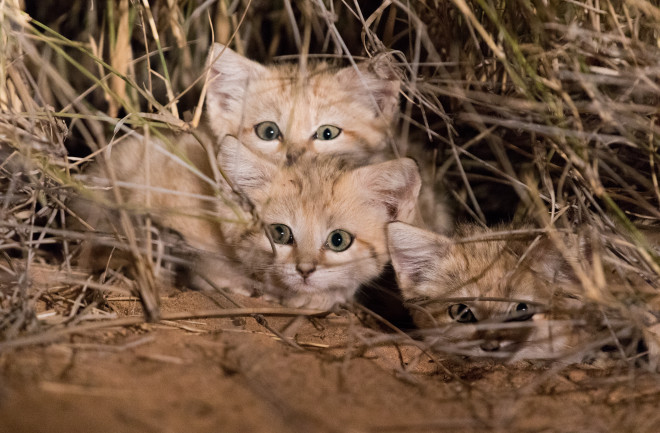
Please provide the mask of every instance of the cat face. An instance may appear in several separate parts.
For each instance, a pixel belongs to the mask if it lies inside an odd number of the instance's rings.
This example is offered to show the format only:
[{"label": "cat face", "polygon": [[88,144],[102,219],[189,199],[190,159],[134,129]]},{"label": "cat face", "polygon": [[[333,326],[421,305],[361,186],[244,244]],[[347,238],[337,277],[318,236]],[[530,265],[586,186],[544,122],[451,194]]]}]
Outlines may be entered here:
[{"label": "cat face", "polygon": [[227,134],[236,137],[252,150],[278,160],[294,161],[305,152],[343,154],[351,156],[362,162],[368,162],[374,157],[379,157],[386,146],[388,131],[398,110],[398,95],[400,84],[383,65],[373,64],[371,70],[364,64],[357,68],[334,69],[324,63],[310,64],[305,72],[297,65],[264,66],[243,57],[223,45],[215,44],[213,55],[214,62],[211,69],[206,107],[212,129],[220,140]]},{"label": "cat face", "polygon": [[471,226],[460,228],[458,238],[452,239],[401,223],[397,222],[388,225],[388,242],[393,266],[397,274],[397,280],[417,325],[421,328],[437,328],[432,333],[438,348],[462,354],[509,358],[515,355],[519,357],[551,357],[567,345],[567,328],[553,327],[548,312],[550,303],[557,303],[557,283],[567,283],[559,256],[548,249],[547,243],[527,253],[527,259],[520,262],[520,257],[530,245],[520,241],[512,242],[496,240],[459,243],[460,237],[475,237],[489,235],[488,231]]},{"label": "cat face", "polygon": [[401,159],[367,166],[357,167],[336,156],[308,154],[300,158],[296,164],[280,166],[257,156],[236,140],[224,142],[221,147],[220,164],[230,178],[255,204],[265,229],[257,228],[247,233],[242,233],[235,241],[236,254],[255,279],[263,283],[261,291],[287,305],[326,308],[351,298],[360,285],[378,276],[389,259],[385,236],[385,224],[396,219],[410,221],[413,217],[421,182],[415,162],[409,159]]}]

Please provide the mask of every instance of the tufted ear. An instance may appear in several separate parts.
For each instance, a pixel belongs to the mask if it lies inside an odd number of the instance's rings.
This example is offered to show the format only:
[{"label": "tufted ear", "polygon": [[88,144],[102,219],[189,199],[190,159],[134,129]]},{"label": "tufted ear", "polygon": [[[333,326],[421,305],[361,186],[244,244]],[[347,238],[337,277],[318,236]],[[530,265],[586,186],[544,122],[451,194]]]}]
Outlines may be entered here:
[{"label": "tufted ear", "polygon": [[211,120],[215,119],[224,112],[232,112],[241,110],[247,88],[250,82],[266,72],[266,68],[260,64],[244,57],[222,44],[215,43],[212,49],[211,57],[212,65],[210,70],[206,103],[207,111]]},{"label": "tufted ear", "polygon": [[574,271],[573,266],[584,267],[589,265],[591,258],[591,246],[585,237],[581,235],[571,233],[569,234],[561,234],[557,240],[560,244],[558,247],[549,237],[543,236],[536,245],[534,245],[531,250],[526,251],[525,265],[542,278],[551,283],[564,284],[576,284],[580,282]]},{"label": "tufted ear", "polygon": [[416,216],[416,206],[421,186],[421,180],[418,167],[415,161],[409,158],[401,158],[381,163],[364,166],[357,169],[351,173],[353,185],[356,190],[362,191],[368,201],[377,205],[385,206],[387,210],[390,221],[396,221],[413,222]]},{"label": "tufted ear", "polygon": [[382,116],[385,121],[391,123],[399,110],[399,94],[401,82],[394,72],[389,60],[385,57],[380,57],[369,61],[358,64],[357,68],[350,66],[338,71],[337,78],[342,85],[366,104],[373,107],[376,116]]},{"label": "tufted ear", "polygon": [[392,265],[395,271],[398,284],[406,298],[413,296],[410,291],[422,282],[434,280],[437,276],[437,265],[448,253],[452,242],[449,238],[400,222],[393,222],[387,225],[387,239]]},{"label": "tufted ear", "polygon": [[220,143],[218,157],[218,163],[229,179],[235,186],[244,191],[249,192],[251,190],[262,188],[271,180],[276,173],[277,169],[276,165],[254,153],[241,142],[233,136],[226,135]]}]

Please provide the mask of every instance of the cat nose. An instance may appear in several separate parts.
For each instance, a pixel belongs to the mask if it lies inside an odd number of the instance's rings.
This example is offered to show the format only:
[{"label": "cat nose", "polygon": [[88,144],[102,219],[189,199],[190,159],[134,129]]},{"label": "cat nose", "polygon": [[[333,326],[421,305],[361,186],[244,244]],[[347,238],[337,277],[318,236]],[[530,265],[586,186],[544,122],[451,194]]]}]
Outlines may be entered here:
[{"label": "cat nose", "polygon": [[480,344],[480,348],[485,351],[489,352],[493,352],[499,350],[500,346],[500,345],[499,341],[495,340],[487,340]]},{"label": "cat nose", "polygon": [[286,151],[286,165],[290,166],[296,163],[299,158],[306,152],[305,148],[298,145],[298,146],[288,143],[288,147]]},{"label": "cat nose", "polygon": [[295,266],[300,275],[304,278],[306,278],[314,272],[317,266],[313,263],[299,263]]}]

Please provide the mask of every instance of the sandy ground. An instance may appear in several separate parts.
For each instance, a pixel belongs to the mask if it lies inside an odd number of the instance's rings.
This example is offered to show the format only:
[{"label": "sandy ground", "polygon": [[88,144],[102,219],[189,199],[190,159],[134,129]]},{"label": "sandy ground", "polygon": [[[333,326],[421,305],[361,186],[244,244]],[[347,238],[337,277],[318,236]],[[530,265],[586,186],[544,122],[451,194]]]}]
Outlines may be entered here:
[{"label": "sandy ground", "polygon": [[[551,432],[660,431],[660,378],[627,366],[577,365],[565,368],[544,364],[521,363],[509,365],[488,361],[471,361],[434,355],[434,360],[416,348],[387,345],[361,350],[359,342],[373,336],[375,331],[364,326],[353,314],[345,314],[316,319],[267,318],[266,327],[251,318],[207,319],[107,329],[67,337],[46,345],[7,350],[0,354],[0,433],[39,432],[437,432],[520,431]],[[190,311],[214,308],[222,301],[197,292],[176,292],[163,299],[163,311]],[[134,301],[115,302],[113,307],[127,315],[139,310]],[[288,344],[274,336],[267,327],[292,338]],[[247,306],[264,306],[259,300],[246,300]]]}]

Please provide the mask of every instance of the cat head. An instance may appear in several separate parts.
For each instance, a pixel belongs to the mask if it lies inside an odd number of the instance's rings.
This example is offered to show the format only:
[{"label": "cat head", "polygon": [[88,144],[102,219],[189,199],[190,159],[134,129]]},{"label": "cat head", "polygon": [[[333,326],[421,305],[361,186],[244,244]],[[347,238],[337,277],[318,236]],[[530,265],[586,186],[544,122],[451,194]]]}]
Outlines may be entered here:
[{"label": "cat head", "polygon": [[295,64],[265,66],[250,60],[222,45],[216,44],[213,50],[206,104],[210,126],[219,139],[228,134],[236,137],[251,149],[273,159],[293,161],[305,152],[347,154],[364,162],[382,153],[399,106],[398,97],[400,83],[383,60],[340,69],[333,68],[325,63],[309,63],[305,73]]},{"label": "cat head", "polygon": [[263,224],[263,229],[255,229],[234,239],[234,250],[253,277],[263,283],[263,292],[287,305],[326,308],[351,298],[360,285],[378,276],[389,260],[384,227],[392,220],[412,220],[421,182],[416,164],[413,160],[404,158],[367,166],[355,166],[336,156],[313,154],[303,155],[296,164],[280,166],[255,154],[237,140],[229,140],[220,147],[220,164],[235,187],[243,192],[255,205]]},{"label": "cat head", "polygon": [[[421,328],[440,328],[441,341],[449,348],[461,346],[459,352],[464,354],[499,357],[523,356],[534,357],[546,357],[565,343],[556,328],[554,341],[548,333],[549,304],[560,302],[558,295],[564,286],[577,284],[565,260],[548,239],[542,238],[532,246],[533,235],[528,241],[518,240],[513,241],[495,237],[493,232],[473,226],[459,226],[457,236],[449,238],[399,222],[388,224],[388,246],[399,286],[416,323]],[[477,239],[473,241],[461,242],[465,238]]]}]

